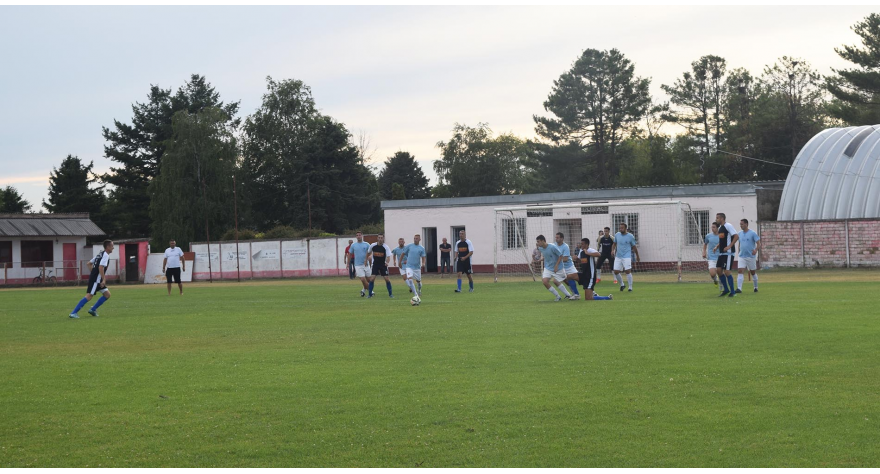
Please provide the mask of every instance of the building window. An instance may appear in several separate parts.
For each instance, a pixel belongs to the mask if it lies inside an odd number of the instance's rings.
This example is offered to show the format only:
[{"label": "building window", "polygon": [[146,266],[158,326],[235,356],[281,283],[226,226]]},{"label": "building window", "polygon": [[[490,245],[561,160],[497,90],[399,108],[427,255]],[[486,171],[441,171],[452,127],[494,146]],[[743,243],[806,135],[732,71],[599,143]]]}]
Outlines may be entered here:
[{"label": "building window", "polygon": [[639,217],[638,213],[623,213],[619,214],[612,214],[612,232],[619,232],[619,224],[623,223],[627,224],[627,229],[630,234],[631,232],[638,243],[639,239]]},{"label": "building window", "polygon": [[54,245],[53,241],[21,241],[21,253],[22,267],[41,267],[47,262],[47,266],[54,266],[53,260],[54,258]]},{"label": "building window", "polygon": [[11,268],[12,258],[12,241],[0,241],[0,268],[3,268],[3,264],[11,264],[6,266]]},{"label": "building window", "polygon": [[688,245],[702,245],[703,243],[704,236],[708,234],[710,230],[711,221],[709,219],[709,210],[702,210],[698,211],[685,211],[685,229]]},{"label": "building window", "polygon": [[525,218],[513,218],[511,219],[502,219],[502,226],[503,234],[502,239],[503,249],[509,249],[522,248],[526,247],[525,239],[526,235],[525,228]]},{"label": "building window", "polygon": [[553,217],[553,209],[537,209],[535,210],[527,210],[527,217]]},{"label": "building window", "polygon": [[559,232],[563,233],[565,242],[569,243],[571,248],[571,243],[579,242],[582,237],[582,223],[581,219],[558,219],[553,221],[555,230],[553,238],[555,238],[555,233]]},{"label": "building window", "polygon": [[581,215],[593,215],[608,214],[609,210],[608,206],[588,206],[584,207],[581,207]]}]

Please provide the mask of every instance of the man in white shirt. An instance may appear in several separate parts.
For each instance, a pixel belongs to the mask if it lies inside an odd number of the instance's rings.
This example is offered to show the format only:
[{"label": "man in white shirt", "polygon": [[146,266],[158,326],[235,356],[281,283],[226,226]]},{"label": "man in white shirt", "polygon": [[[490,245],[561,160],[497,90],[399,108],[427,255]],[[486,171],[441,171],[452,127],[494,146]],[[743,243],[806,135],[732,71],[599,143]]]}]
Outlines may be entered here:
[{"label": "man in white shirt", "polygon": [[170,247],[165,250],[163,262],[163,272],[166,276],[168,296],[171,295],[172,282],[176,280],[181,296],[183,292],[181,276],[181,271],[185,271],[185,261],[184,252],[178,247],[176,247],[176,242],[172,239],[169,243]]}]

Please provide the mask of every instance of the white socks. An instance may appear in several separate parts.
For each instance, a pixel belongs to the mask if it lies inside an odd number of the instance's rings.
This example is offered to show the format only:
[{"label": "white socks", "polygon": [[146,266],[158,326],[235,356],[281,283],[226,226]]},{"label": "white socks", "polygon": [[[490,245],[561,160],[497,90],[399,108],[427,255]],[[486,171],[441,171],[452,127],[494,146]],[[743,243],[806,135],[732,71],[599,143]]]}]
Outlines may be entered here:
[{"label": "white socks", "polygon": [[563,283],[559,283],[557,286],[558,289],[562,291],[562,292],[566,297],[570,297],[572,296],[570,292],[568,290]]},{"label": "white socks", "polygon": [[744,279],[744,274],[740,273],[737,278],[737,287],[740,291],[742,288],[742,287]]},{"label": "white socks", "polygon": [[758,275],[757,273],[752,276],[752,279],[755,290],[756,289],[758,288]]},{"label": "white socks", "polygon": [[632,289],[633,281],[633,277],[631,273],[629,274],[627,274],[627,280],[629,287],[629,289]]},{"label": "white socks", "polygon": [[555,288],[551,286],[548,290],[549,291],[555,296],[557,297],[561,297],[560,296],[558,292]]}]

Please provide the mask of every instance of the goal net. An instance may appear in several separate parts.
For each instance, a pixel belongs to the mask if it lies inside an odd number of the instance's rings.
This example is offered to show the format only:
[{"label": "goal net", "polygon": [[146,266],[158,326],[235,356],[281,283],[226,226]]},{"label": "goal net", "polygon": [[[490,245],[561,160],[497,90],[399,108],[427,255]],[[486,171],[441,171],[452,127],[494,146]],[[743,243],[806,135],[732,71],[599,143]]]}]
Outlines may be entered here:
[{"label": "goal net", "polygon": [[[543,262],[536,251],[536,237],[541,234],[552,244],[557,232],[563,232],[565,241],[575,254],[578,242],[585,237],[589,239],[591,247],[598,250],[599,231],[609,226],[611,236],[618,232],[619,223],[625,223],[635,238],[640,260],[632,258],[633,274],[644,274],[645,281],[671,282],[686,281],[710,281],[706,263],[702,256],[703,239],[710,229],[709,210],[693,211],[687,203],[679,201],[646,201],[642,202],[593,203],[495,208],[495,232],[494,265],[495,281],[519,279],[541,279]],[[600,269],[602,278],[612,279],[610,263],[606,262]]]}]

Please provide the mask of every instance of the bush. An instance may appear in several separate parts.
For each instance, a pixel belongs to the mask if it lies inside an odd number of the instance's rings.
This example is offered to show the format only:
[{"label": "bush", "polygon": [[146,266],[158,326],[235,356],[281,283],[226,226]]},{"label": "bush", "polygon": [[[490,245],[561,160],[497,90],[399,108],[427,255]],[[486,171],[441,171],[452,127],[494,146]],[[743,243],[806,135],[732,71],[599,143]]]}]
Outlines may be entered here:
[{"label": "bush", "polygon": [[[238,240],[253,240],[257,238],[255,232],[249,229],[239,229],[238,234]],[[220,239],[222,241],[232,241],[236,240],[235,229],[230,229],[223,234]]]},{"label": "bush", "polygon": [[298,231],[292,227],[283,225],[279,225],[269,230],[264,233],[264,239],[277,239],[292,238],[296,238],[300,236],[300,231]]},{"label": "bush", "polygon": [[362,226],[357,229],[349,229],[344,231],[343,235],[354,235],[359,229],[364,235],[373,234],[384,234],[384,221],[381,221],[377,223],[366,224]]}]

